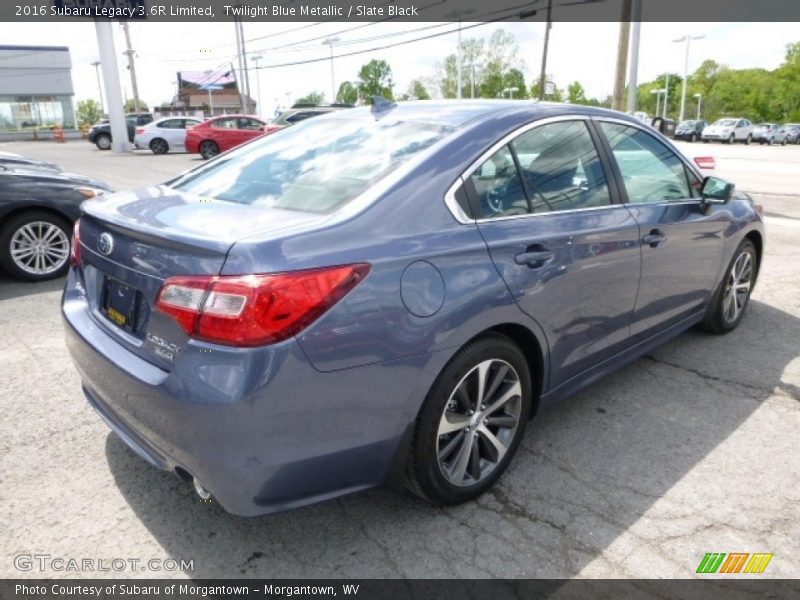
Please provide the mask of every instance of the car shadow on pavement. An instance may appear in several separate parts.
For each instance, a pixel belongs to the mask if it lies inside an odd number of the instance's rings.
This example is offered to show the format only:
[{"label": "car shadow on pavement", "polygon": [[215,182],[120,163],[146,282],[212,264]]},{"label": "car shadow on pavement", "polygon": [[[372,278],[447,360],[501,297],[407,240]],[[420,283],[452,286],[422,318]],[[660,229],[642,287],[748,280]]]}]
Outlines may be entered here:
[{"label": "car shadow on pavement", "polygon": [[592,574],[592,564],[601,563],[601,576],[690,577],[707,546],[726,541],[724,523],[759,516],[735,501],[725,502],[736,486],[758,485],[758,471],[779,482],[782,475],[770,472],[770,448],[764,448],[762,457],[727,451],[739,428],[773,395],[800,398],[796,383],[784,381],[785,369],[798,353],[800,319],[754,300],[738,330],[721,337],[692,329],[643,358],[539,416],[529,428],[514,462],[495,488],[473,503],[441,510],[411,496],[376,490],[285,513],[249,519],[232,516],[213,503],[204,503],[177,476],[152,469],[111,433],[106,440],[106,455],[114,480],[131,508],[169,557],[194,561],[190,577],[494,577],[565,578]]},{"label": "car shadow on pavement", "polygon": [[0,301],[20,297],[59,290],[64,287],[64,277],[42,282],[33,283],[20,281],[12,278],[4,272],[0,271]]}]

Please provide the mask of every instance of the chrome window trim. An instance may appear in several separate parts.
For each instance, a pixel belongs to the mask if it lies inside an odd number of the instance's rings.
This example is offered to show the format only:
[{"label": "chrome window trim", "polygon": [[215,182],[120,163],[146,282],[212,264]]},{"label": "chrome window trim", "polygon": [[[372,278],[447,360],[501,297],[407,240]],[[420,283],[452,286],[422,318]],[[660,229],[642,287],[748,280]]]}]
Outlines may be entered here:
[{"label": "chrome window trim", "polygon": [[[560,214],[597,210],[624,206],[612,202],[604,206],[531,213],[504,217],[476,219],[471,219],[458,204],[455,198],[455,192],[475,171],[480,166],[501,148],[517,137],[537,127],[553,123],[567,121],[582,121],[586,123],[593,118],[589,115],[579,115],[575,114],[542,118],[523,125],[506,135],[491,146],[467,167],[446,192],[444,200],[446,206],[456,220],[462,224],[482,223]],[[599,151],[596,147],[597,152],[599,158]]]},{"label": "chrome window trim", "polygon": [[459,176],[446,192],[444,201],[447,207],[455,219],[462,224],[468,224],[473,223],[476,221],[470,218],[459,204],[455,197],[456,190],[464,183],[463,177]]},{"label": "chrome window trim", "polygon": [[575,213],[579,213],[602,210],[617,209],[622,209],[630,205],[615,203],[600,206],[541,212],[537,212],[519,215],[513,215],[501,217],[478,219],[470,222],[479,223],[491,223],[500,221],[504,221],[556,215],[567,215]]}]

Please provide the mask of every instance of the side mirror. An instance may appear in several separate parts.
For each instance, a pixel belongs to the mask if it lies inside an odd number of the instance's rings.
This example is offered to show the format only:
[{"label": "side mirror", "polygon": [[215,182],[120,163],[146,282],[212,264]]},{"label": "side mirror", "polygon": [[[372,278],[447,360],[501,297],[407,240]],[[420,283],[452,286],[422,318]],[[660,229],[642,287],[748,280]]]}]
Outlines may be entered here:
[{"label": "side mirror", "polygon": [[708,203],[719,204],[724,204],[731,198],[735,188],[734,184],[719,178],[709,176],[704,179],[701,191],[701,195],[704,201]]}]

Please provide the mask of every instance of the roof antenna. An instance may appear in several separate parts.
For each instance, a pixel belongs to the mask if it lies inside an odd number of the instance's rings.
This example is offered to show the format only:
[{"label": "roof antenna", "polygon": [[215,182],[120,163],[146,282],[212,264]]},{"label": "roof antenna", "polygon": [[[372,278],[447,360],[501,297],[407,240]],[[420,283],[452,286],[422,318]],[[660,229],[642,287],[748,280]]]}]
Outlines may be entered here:
[{"label": "roof antenna", "polygon": [[389,100],[381,96],[375,95],[372,98],[371,114],[375,115],[376,120],[384,116],[391,110],[398,105],[394,102]]}]

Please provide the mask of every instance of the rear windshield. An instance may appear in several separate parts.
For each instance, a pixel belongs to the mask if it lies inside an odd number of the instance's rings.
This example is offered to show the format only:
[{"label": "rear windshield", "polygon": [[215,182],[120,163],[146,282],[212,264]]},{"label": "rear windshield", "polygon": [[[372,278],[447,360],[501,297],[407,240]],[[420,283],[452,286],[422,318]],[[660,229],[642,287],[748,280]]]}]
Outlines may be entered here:
[{"label": "rear windshield", "polygon": [[219,200],[251,205],[320,213],[332,212],[358,196],[410,158],[446,136],[454,128],[435,124],[417,122],[332,119],[312,119],[267,136],[216,159],[208,165],[186,174],[168,184],[178,190]]}]

